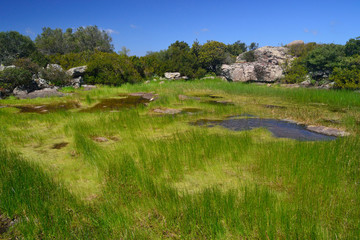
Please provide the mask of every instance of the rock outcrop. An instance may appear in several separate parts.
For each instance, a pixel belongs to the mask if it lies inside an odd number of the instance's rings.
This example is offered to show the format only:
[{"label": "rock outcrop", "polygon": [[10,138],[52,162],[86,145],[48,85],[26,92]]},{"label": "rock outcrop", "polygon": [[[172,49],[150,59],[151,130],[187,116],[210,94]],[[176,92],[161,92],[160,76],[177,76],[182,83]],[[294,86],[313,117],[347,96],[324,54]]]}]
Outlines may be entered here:
[{"label": "rock outcrop", "polygon": [[180,72],[165,72],[164,75],[166,79],[175,79],[180,78],[181,75]]},{"label": "rock outcrop", "polygon": [[73,78],[76,78],[84,76],[85,73],[87,69],[87,68],[86,64],[85,66],[81,66],[72,68],[66,71],[67,74]]},{"label": "rock outcrop", "polygon": [[304,41],[302,40],[297,40],[293,41],[290,43],[286,45],[289,47],[297,45],[304,45]]},{"label": "rock outcrop", "polygon": [[283,71],[282,64],[286,61],[290,61],[294,58],[288,54],[288,49],[285,47],[271,47],[267,46],[254,50],[254,55],[256,60],[253,62],[248,62],[244,61],[246,53],[240,54],[237,58],[237,63],[231,64],[229,65],[225,64],[221,66],[222,74],[227,80],[232,81],[238,81],[245,82],[249,81],[266,82],[273,82],[283,77]]}]

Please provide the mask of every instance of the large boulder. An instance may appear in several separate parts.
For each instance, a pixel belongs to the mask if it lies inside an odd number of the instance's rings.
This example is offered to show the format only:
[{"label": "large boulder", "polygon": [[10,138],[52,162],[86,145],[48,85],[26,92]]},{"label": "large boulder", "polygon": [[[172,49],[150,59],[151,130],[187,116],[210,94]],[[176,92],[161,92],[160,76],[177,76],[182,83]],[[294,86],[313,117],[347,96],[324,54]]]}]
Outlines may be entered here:
[{"label": "large boulder", "polygon": [[255,60],[254,62],[246,62],[244,59],[244,53],[239,55],[237,58],[237,63],[231,64],[229,65],[225,64],[221,66],[222,74],[227,80],[234,81],[238,81],[245,82],[249,81],[266,82],[273,82],[283,77],[283,70],[282,65],[286,60],[290,61],[294,58],[288,54],[288,49],[284,47],[271,47],[267,46],[254,50]]},{"label": "large boulder", "polygon": [[287,43],[287,47],[289,47],[297,45],[304,45],[304,41],[302,40],[297,40],[293,41],[288,44]]},{"label": "large boulder", "polygon": [[180,78],[181,74],[178,72],[165,72],[164,76],[165,76],[166,79],[176,79]]},{"label": "large boulder", "polygon": [[67,69],[67,74],[73,78],[77,78],[83,76],[84,76],[85,73],[87,69],[87,68],[86,64],[85,66],[81,66],[72,68],[68,70]]}]

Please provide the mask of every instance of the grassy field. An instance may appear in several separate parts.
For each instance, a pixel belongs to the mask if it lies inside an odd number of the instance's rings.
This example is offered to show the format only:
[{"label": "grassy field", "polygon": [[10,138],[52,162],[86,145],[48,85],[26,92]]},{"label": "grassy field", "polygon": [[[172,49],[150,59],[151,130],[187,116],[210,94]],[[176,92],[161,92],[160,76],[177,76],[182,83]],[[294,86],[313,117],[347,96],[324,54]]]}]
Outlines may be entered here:
[{"label": "grassy field", "polygon": [[[360,193],[359,189],[360,173],[360,94],[354,92],[307,89],[292,89],[236,83],[229,83],[215,79],[203,81],[173,82],[127,85],[118,88],[100,87],[91,91],[77,90],[67,97],[24,100],[11,99],[0,100],[0,105],[8,106],[0,109],[0,218],[15,222],[0,238],[49,239],[360,239]],[[275,138],[265,129],[237,132],[220,127],[209,128],[188,124],[199,119],[222,119],[228,115],[250,114],[265,118],[290,119],[306,124],[329,126],[348,131],[351,136],[323,142],[304,142],[288,139]],[[145,106],[117,111],[85,111],[105,98],[116,98],[122,93],[153,92],[159,95],[158,99]],[[21,106],[70,103],[80,108],[45,113],[22,113],[14,106]],[[199,108],[199,112],[192,114],[160,115],[152,110],[159,107],[180,109],[187,108]],[[235,105],[210,104],[205,100],[211,100],[208,94],[220,96]],[[179,100],[179,95],[203,97]],[[96,141],[102,137],[109,141]]]}]

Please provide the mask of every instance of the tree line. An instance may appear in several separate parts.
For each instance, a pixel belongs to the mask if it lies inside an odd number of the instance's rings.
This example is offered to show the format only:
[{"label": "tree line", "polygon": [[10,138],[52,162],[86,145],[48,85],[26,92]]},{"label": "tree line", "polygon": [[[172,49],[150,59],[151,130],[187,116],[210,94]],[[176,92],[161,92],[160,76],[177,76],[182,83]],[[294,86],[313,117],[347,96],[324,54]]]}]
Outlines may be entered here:
[{"label": "tree line", "polygon": [[[134,56],[128,56],[128,49],[124,48],[116,54],[111,37],[106,31],[99,29],[96,25],[74,29],[69,28],[64,31],[60,29],[43,28],[42,33],[37,36],[34,41],[16,31],[0,32],[0,64],[9,65],[13,64],[22,69],[23,74],[12,74],[23,76],[27,78],[49,63],[55,63],[60,65],[65,69],[87,64],[88,68],[85,78],[86,83],[98,84],[120,85],[127,82],[134,83],[156,76],[163,76],[165,72],[178,72],[190,78],[200,78],[208,74],[220,74],[220,68],[223,63],[229,64],[233,63],[238,55],[245,52],[249,61],[255,60],[254,51],[259,45],[254,42],[249,44],[239,41],[229,44],[211,40],[201,45],[196,39],[191,46],[187,43],[182,41],[177,41],[171,44],[167,49],[156,52],[149,52],[144,56],[140,57]],[[360,88],[360,38],[349,39],[345,45],[309,43],[304,45],[297,45],[290,47],[290,53],[298,57],[293,62],[284,64],[285,78],[281,80],[289,83],[300,82],[310,78],[313,81],[331,80],[336,82],[338,87],[345,88]],[[5,79],[0,73],[0,84],[5,81],[10,82],[13,80]]]}]

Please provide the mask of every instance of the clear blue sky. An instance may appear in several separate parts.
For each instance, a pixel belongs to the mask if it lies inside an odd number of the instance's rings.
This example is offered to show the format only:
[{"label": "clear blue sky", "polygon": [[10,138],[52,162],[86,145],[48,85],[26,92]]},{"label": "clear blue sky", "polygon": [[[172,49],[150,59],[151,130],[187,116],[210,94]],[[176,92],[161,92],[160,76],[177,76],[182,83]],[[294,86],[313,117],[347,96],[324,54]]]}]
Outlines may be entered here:
[{"label": "clear blue sky", "polygon": [[100,1],[90,0],[73,1],[63,0],[44,1],[38,0],[17,0],[9,1],[3,0],[0,5],[0,31],[15,30],[34,39],[36,35],[42,32],[42,27],[61,28],[76,28],[80,26],[96,25],[100,28],[109,31],[113,39],[113,43],[117,52],[123,45],[131,50],[130,55],[143,55],[148,51],[156,51],[164,49],[177,40],[185,41],[191,45],[196,38],[202,43],[208,40],[216,40],[226,43],[232,43],[239,40],[248,44],[253,41],[258,42],[262,46],[276,46],[300,39],[306,42],[336,43],[343,44],[349,39],[360,36],[360,0],[347,0],[337,1],[329,0],[277,1],[257,0],[249,1],[233,0],[229,1],[211,0],[148,0],[134,1],[124,0],[116,1],[104,0]]}]

